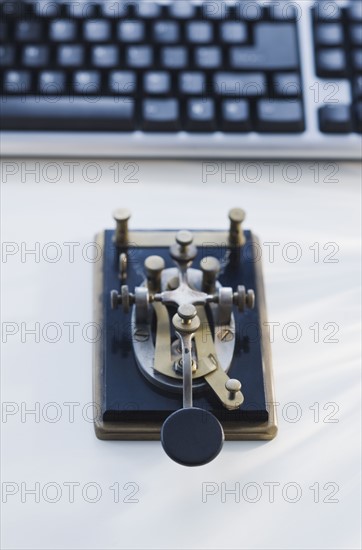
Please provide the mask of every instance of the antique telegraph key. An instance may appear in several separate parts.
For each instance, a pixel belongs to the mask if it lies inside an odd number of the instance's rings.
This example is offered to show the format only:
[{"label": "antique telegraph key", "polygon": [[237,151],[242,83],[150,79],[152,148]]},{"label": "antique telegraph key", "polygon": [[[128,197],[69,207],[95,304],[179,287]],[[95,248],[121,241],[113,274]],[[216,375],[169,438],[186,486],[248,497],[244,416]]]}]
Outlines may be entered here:
[{"label": "antique telegraph key", "polygon": [[270,345],[267,333],[264,293],[259,244],[252,231],[243,231],[244,211],[236,207],[229,212],[230,226],[228,231],[203,230],[131,231],[128,227],[130,212],[123,208],[113,213],[117,228],[99,233],[96,241],[103,249],[103,261],[96,266],[95,289],[95,315],[102,335],[97,344],[94,365],[94,397],[101,413],[95,420],[96,436],[102,439],[145,440],[160,439],[165,452],[176,462],[188,466],[205,465],[219,454],[225,440],[272,439],[277,431],[271,367]]}]

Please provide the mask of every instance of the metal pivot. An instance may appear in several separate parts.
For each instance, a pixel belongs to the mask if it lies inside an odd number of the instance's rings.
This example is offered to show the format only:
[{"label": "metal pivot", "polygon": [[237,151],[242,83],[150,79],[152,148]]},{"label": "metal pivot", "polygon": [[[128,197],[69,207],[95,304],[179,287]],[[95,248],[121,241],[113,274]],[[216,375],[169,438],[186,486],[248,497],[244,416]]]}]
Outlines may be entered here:
[{"label": "metal pivot", "polygon": [[215,458],[221,451],[224,439],[224,434],[221,424],[209,411],[193,407],[192,390],[192,357],[191,352],[192,338],[200,326],[200,320],[197,315],[197,309],[191,304],[182,304],[172,321],[181,344],[183,368],[183,408],[176,411],[167,418],[161,429],[161,442],[166,453],[175,461],[186,466],[196,466],[206,464]]}]

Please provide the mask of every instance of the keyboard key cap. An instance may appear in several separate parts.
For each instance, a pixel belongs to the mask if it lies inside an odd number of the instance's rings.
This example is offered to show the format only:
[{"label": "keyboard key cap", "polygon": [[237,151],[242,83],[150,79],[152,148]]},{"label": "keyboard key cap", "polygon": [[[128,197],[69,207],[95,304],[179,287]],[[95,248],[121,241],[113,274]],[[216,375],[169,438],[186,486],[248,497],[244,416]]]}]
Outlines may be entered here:
[{"label": "keyboard key cap", "polygon": [[161,63],[163,67],[173,69],[181,69],[187,67],[188,63],[188,53],[186,48],[181,46],[177,46],[173,47],[169,46],[171,47],[166,47],[162,48],[161,53]]},{"label": "keyboard key cap", "polygon": [[111,1],[104,1],[100,3],[101,14],[104,18],[117,19],[123,17],[127,17],[128,14],[129,4],[122,0],[115,1],[113,0]]},{"label": "keyboard key cap", "polygon": [[262,96],[266,94],[267,87],[265,74],[259,73],[231,73],[221,72],[215,74],[213,81],[215,93],[219,95],[242,97],[251,97]]},{"label": "keyboard key cap", "polygon": [[83,46],[79,45],[62,45],[58,47],[57,57],[58,63],[61,67],[75,67],[83,65],[84,57],[84,50]]},{"label": "keyboard key cap", "polygon": [[320,21],[331,21],[340,20],[342,15],[341,9],[336,1],[323,0],[314,4],[314,10],[313,12],[315,20]]},{"label": "keyboard key cap", "polygon": [[92,47],[91,57],[93,66],[98,68],[108,68],[115,67],[119,65],[119,51],[117,46],[111,45],[101,45]]},{"label": "keyboard key cap", "polygon": [[356,103],[354,111],[355,111],[355,127],[357,132],[361,133],[362,131],[362,101],[358,101],[360,102]]},{"label": "keyboard key cap", "polygon": [[240,100],[230,99],[228,100],[224,100],[222,104],[222,130],[228,132],[240,132],[251,131],[252,129],[249,104],[246,100]]},{"label": "keyboard key cap", "polygon": [[213,38],[213,28],[211,22],[194,21],[187,24],[186,28],[186,32],[187,40],[192,43],[210,43]]},{"label": "keyboard key cap", "polygon": [[127,48],[126,59],[128,66],[133,68],[147,68],[152,66],[153,62],[153,49],[149,46],[131,46]]},{"label": "keyboard key cap", "polygon": [[194,5],[189,2],[189,0],[177,0],[176,2],[172,2],[169,8],[169,13],[172,18],[181,19],[193,19],[196,10]]},{"label": "keyboard key cap", "polygon": [[3,83],[4,91],[7,93],[19,93],[23,94],[29,91],[31,87],[31,77],[29,72],[21,70],[17,71],[13,70],[5,72],[4,77]]},{"label": "keyboard key cap", "polygon": [[316,30],[316,40],[319,45],[328,46],[337,46],[343,43],[344,38],[343,33],[343,28],[341,24],[337,23],[326,23],[317,25]]},{"label": "keyboard key cap", "polygon": [[67,20],[63,19],[64,20],[55,20],[50,22],[49,36],[52,41],[63,42],[73,41],[76,37],[77,33],[77,27],[74,21]]},{"label": "keyboard key cap", "polygon": [[187,104],[187,116],[186,129],[190,131],[208,132],[216,130],[215,109],[214,101],[211,99],[206,99],[203,98],[199,99],[190,99]]},{"label": "keyboard key cap", "polygon": [[42,26],[40,21],[32,20],[34,21],[18,21],[15,26],[15,37],[17,41],[24,42],[31,42],[40,40],[42,36]]},{"label": "keyboard key cap", "polygon": [[358,98],[362,98],[362,74],[361,76],[357,76],[354,80],[353,90],[354,96],[354,97]]},{"label": "keyboard key cap", "polygon": [[317,72],[318,76],[327,77],[342,77],[347,75],[346,58],[345,53],[343,49],[332,48],[330,49],[324,49],[317,52],[316,61],[317,59]]},{"label": "keyboard key cap", "polygon": [[171,84],[171,80],[169,72],[146,72],[144,75],[144,90],[146,94],[166,94],[170,92]]},{"label": "keyboard key cap", "polygon": [[74,73],[73,82],[73,88],[76,93],[87,95],[96,94],[100,93],[101,85],[101,77],[99,71],[78,71]]},{"label": "keyboard key cap", "polygon": [[297,73],[275,73],[273,79],[274,91],[277,95],[282,96],[296,97],[302,95],[302,90],[300,78]]},{"label": "keyboard key cap", "polygon": [[48,95],[61,95],[65,93],[66,87],[66,81],[65,74],[60,71],[44,71],[39,74],[38,90],[43,94]]},{"label": "keyboard key cap", "polygon": [[352,52],[352,60],[354,69],[359,72],[362,72],[362,47],[361,49],[357,49]]},{"label": "keyboard key cap", "polygon": [[179,102],[175,99],[167,99],[163,100],[157,99],[147,99],[143,101],[143,129],[146,131],[158,131],[173,132],[179,130],[180,126],[179,121]]},{"label": "keyboard key cap", "polygon": [[13,65],[15,58],[15,50],[13,46],[5,44],[6,45],[0,45],[0,67],[10,66]]},{"label": "keyboard key cap", "polygon": [[348,133],[352,131],[352,126],[351,113],[350,106],[341,104],[335,105],[330,104],[322,107],[319,111],[320,128],[321,132],[328,133]]},{"label": "keyboard key cap", "polygon": [[362,25],[351,25],[350,30],[350,37],[353,44],[359,46],[357,45],[362,45]]},{"label": "keyboard key cap", "polygon": [[2,104],[2,118],[3,128],[7,130],[31,130],[35,128],[39,130],[102,131],[128,131],[134,129],[134,101],[129,98],[101,98],[95,102],[91,102],[85,97],[76,97],[69,101],[69,97],[61,97],[55,102],[51,102],[46,98],[30,96],[26,96],[25,101],[13,97],[7,98]]},{"label": "keyboard key cap", "polygon": [[255,25],[255,46],[237,47],[235,46],[230,48],[230,63],[233,68],[240,69],[263,70],[298,69],[298,56],[296,30],[294,25],[287,23],[283,24],[275,23],[261,23]]},{"label": "keyboard key cap", "polygon": [[22,61],[23,65],[30,67],[40,67],[44,66],[48,63],[49,57],[49,51],[47,46],[41,45],[28,45],[23,48]]},{"label": "keyboard key cap", "polygon": [[137,82],[137,78],[135,73],[131,71],[112,71],[109,76],[109,90],[113,93],[117,94],[130,95],[134,94],[136,91]]},{"label": "keyboard key cap", "polygon": [[257,127],[260,132],[271,132],[275,133],[280,132],[302,132],[304,129],[304,125],[302,103],[298,100],[294,101],[272,100],[267,99],[265,100],[260,100],[257,104]]},{"label": "keyboard key cap", "polygon": [[220,37],[221,41],[226,43],[241,44],[246,42],[248,38],[248,32],[246,24],[242,22],[237,22],[229,21],[221,24],[220,29]]},{"label": "keyboard key cap", "polygon": [[111,29],[110,22],[106,20],[89,20],[84,23],[83,30],[84,39],[89,42],[104,42],[110,40],[111,36]]},{"label": "keyboard key cap", "polygon": [[349,3],[348,10],[348,15],[350,20],[354,21],[358,21],[362,22],[362,3],[358,0],[354,0]]},{"label": "keyboard key cap", "polygon": [[147,1],[149,2],[141,2],[137,4],[136,12],[139,18],[144,19],[142,18],[149,19],[154,19],[160,16],[161,14],[161,7],[160,5],[153,2]]},{"label": "keyboard key cap", "polygon": [[153,29],[153,37],[156,42],[165,43],[174,43],[179,41],[179,26],[176,22],[172,21],[159,21],[154,24]]},{"label": "keyboard key cap", "polygon": [[219,47],[213,46],[208,46],[204,47],[199,47],[195,49],[195,66],[206,69],[217,68],[221,66],[222,59],[221,50]]},{"label": "keyboard key cap", "polygon": [[179,89],[181,93],[193,95],[191,94],[201,94],[205,92],[206,86],[206,78],[204,73],[198,72],[184,72],[179,74]]},{"label": "keyboard key cap", "polygon": [[145,27],[143,21],[131,20],[126,21],[121,21],[118,26],[118,36],[121,41],[129,43],[133,43],[142,42],[145,38]]},{"label": "keyboard key cap", "polygon": [[71,2],[66,5],[66,15],[72,18],[79,19],[86,19],[92,18],[96,16],[97,7],[95,3],[91,3],[86,0],[80,0],[82,1]]}]

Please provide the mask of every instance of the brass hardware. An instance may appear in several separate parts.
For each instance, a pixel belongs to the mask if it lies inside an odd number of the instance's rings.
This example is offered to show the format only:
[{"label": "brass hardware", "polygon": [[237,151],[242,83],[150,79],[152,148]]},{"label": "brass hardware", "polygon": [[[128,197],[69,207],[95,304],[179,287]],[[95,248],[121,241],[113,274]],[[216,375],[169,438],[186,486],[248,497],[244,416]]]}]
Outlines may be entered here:
[{"label": "brass hardware", "polygon": [[180,264],[187,264],[193,260],[196,256],[197,252],[196,246],[192,244],[193,242],[193,236],[191,232],[186,230],[181,230],[176,235],[176,244],[173,244],[170,248],[170,256]]},{"label": "brass hardware", "polygon": [[235,379],[230,379],[226,382],[225,386],[226,388],[229,392],[229,398],[230,400],[234,400],[237,393],[241,390],[241,386],[242,386],[239,380]]},{"label": "brass hardware", "polygon": [[114,239],[117,246],[120,247],[127,245],[128,241],[128,221],[131,216],[131,212],[127,209],[121,208],[116,210],[113,214],[114,219],[116,222],[116,226]]},{"label": "brass hardware", "polygon": [[127,278],[127,271],[128,263],[127,256],[125,253],[121,253],[119,257],[119,276],[121,280],[122,283],[126,283],[125,282]]},{"label": "brass hardware", "polygon": [[239,208],[234,208],[229,211],[230,228],[229,233],[229,242],[230,246],[243,246],[245,243],[245,238],[242,227],[242,223],[245,218],[245,211]]},{"label": "brass hardware", "polygon": [[147,257],[144,264],[145,269],[147,277],[149,291],[158,292],[161,290],[161,276],[162,272],[165,267],[165,262],[162,257],[154,255]]},{"label": "brass hardware", "polygon": [[217,279],[220,272],[220,263],[217,258],[211,256],[207,256],[200,261],[200,268],[203,273],[202,290],[208,294],[212,294],[215,292]]}]

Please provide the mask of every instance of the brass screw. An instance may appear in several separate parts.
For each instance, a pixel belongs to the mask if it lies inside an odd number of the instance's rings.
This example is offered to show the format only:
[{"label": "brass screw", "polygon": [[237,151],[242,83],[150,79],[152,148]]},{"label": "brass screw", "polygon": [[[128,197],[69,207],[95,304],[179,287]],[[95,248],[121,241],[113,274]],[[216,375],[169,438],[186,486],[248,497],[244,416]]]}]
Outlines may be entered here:
[{"label": "brass screw", "polygon": [[242,386],[239,380],[235,379],[229,379],[225,384],[226,389],[229,391],[229,398],[230,400],[234,400],[236,396],[237,392],[239,392],[240,391]]},{"label": "brass screw", "polygon": [[229,233],[229,242],[230,246],[243,246],[246,240],[242,228],[242,223],[246,217],[245,211],[239,208],[234,208],[229,211],[230,228]]},{"label": "brass screw", "polygon": [[127,245],[128,241],[128,221],[131,217],[131,213],[128,209],[120,208],[113,213],[113,217],[116,222],[116,226],[114,239],[117,246],[121,247]]}]

